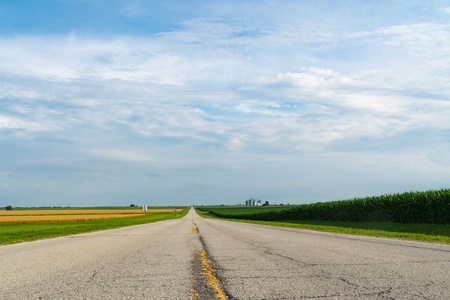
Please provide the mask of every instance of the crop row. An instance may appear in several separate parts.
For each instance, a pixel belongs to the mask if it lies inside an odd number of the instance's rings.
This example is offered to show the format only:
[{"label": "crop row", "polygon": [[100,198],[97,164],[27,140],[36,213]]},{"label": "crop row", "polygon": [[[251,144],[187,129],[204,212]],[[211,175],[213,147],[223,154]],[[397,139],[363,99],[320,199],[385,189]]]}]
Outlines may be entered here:
[{"label": "crop row", "polygon": [[450,224],[450,189],[442,189],[423,192],[409,192],[398,194],[377,196],[347,200],[335,201],[301,205],[280,210],[274,211],[269,210],[265,212],[236,214],[225,214],[220,211],[220,208],[212,209],[207,209],[212,213],[220,217],[270,221],[279,220],[316,220],[339,221],[362,222],[368,221],[373,222],[381,222],[388,221],[400,223],[415,223]]},{"label": "crop row", "polygon": [[[0,216],[20,216],[43,215],[83,215],[87,214],[91,215],[98,214],[104,215],[111,214],[133,214],[140,215],[145,213],[141,208],[139,209],[59,209],[43,210],[39,209],[17,210],[10,210],[0,211]],[[163,213],[172,212],[175,210],[171,208],[157,208],[155,209],[148,209],[146,213]],[[179,208],[177,211],[181,211]]]},{"label": "crop row", "polygon": [[107,219],[133,217],[140,216],[136,214],[91,214],[93,215],[85,214],[81,214],[79,215],[49,215],[15,216],[0,216],[0,225],[7,224],[17,224],[40,223],[47,223],[70,222],[74,222],[90,220]]},{"label": "crop row", "polygon": [[[29,210],[7,211],[0,211],[0,224],[14,224],[37,223],[75,222],[80,221],[102,219],[122,218],[129,217],[143,216],[146,213],[142,210],[113,210],[106,209],[102,210]],[[163,208],[165,209],[151,209],[147,210],[147,214],[164,213],[172,213],[174,209]],[[177,212],[181,212],[184,209],[177,209]]]}]

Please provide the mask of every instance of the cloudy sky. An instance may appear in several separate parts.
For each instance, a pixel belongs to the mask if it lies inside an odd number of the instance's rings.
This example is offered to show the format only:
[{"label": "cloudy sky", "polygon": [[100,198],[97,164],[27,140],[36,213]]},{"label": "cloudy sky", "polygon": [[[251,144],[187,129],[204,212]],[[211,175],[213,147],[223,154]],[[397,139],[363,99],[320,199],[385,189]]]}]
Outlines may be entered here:
[{"label": "cloudy sky", "polygon": [[448,1],[339,1],[331,0],[263,1],[190,1],[50,0],[46,1],[2,0],[0,4],[0,206],[89,206],[143,204],[151,205],[238,204],[253,196],[274,203],[309,203],[408,191],[450,188],[450,6]]}]

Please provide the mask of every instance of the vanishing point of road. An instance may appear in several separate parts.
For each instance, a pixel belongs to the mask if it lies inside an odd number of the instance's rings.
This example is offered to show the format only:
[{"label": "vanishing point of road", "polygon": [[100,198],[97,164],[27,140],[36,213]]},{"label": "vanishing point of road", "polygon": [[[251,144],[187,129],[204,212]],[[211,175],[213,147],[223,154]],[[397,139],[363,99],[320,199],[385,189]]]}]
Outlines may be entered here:
[{"label": "vanishing point of road", "polygon": [[184,218],[123,228],[4,246],[0,246],[0,299],[253,299],[450,299],[450,245],[437,244],[335,234],[201,218],[192,209]]}]

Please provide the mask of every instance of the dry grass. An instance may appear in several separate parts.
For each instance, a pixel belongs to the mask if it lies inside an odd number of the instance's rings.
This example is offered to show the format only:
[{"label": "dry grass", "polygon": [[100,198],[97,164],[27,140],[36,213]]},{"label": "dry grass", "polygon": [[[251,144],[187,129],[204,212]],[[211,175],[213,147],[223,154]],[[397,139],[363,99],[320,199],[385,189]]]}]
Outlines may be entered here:
[{"label": "dry grass", "polygon": [[[132,210],[128,209],[101,209],[95,210],[91,209],[87,210],[81,210],[77,209],[71,210],[63,209],[65,210],[28,210],[6,211],[0,211],[0,224],[13,224],[36,223],[74,222],[79,221],[100,219],[119,218],[130,217],[144,215],[144,211],[141,209]],[[148,209],[146,214],[173,212],[175,209]],[[177,209],[177,213],[181,211],[181,209]]]}]

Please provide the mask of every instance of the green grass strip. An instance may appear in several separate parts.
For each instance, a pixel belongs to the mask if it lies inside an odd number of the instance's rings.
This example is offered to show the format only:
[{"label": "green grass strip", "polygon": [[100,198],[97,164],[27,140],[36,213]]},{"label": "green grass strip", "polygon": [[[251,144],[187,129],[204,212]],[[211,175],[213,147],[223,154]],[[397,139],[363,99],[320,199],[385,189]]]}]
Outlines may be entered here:
[{"label": "green grass strip", "polygon": [[387,222],[345,222],[302,220],[263,221],[221,218],[210,213],[197,210],[197,212],[201,217],[220,219],[238,222],[295,228],[338,233],[370,236],[427,242],[441,243],[450,244],[450,225],[422,224],[411,224]]},{"label": "green grass strip", "polygon": [[151,215],[120,218],[106,219],[92,220],[73,222],[43,223],[15,224],[10,224],[0,225],[0,245],[11,244],[47,238],[57,237],[102,230],[112,229],[129,226],[150,223],[171,219],[180,218],[186,215],[190,209],[184,208],[181,212],[173,213],[156,213]]}]

